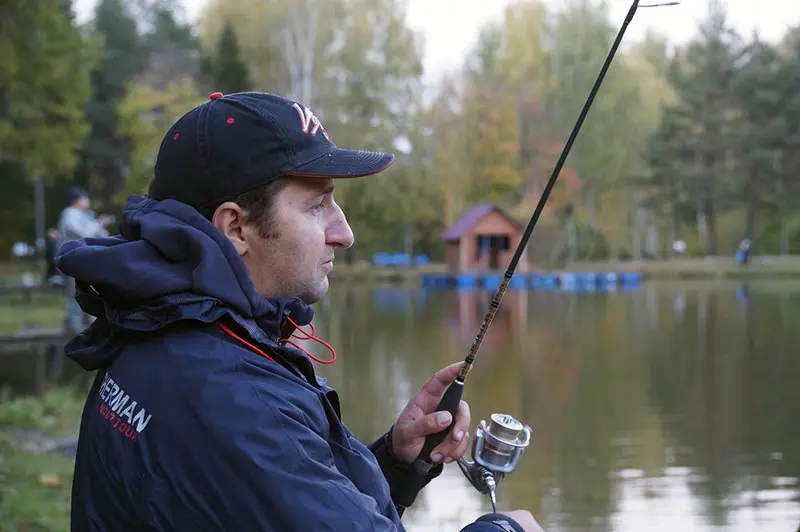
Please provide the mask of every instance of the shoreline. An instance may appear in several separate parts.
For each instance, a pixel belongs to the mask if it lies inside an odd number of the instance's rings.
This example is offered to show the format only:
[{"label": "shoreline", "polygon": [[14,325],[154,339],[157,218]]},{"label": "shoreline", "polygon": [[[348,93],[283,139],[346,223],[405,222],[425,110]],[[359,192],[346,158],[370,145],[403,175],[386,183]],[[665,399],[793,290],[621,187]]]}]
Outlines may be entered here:
[{"label": "shoreline", "polygon": [[[558,275],[566,273],[641,273],[642,280],[659,279],[672,279],[677,280],[762,278],[767,279],[800,278],[800,256],[776,257],[755,257],[748,265],[740,265],[732,258],[723,257],[654,261],[596,262],[577,262],[569,267],[549,269],[530,268],[524,275]],[[328,278],[335,281],[350,281],[387,282],[400,284],[418,282],[425,275],[441,276],[448,274],[446,264],[435,263],[419,267],[376,267],[366,262],[354,265],[336,264]],[[504,270],[470,273],[475,276],[487,274],[502,275]],[[514,276],[522,274],[516,271]]]}]

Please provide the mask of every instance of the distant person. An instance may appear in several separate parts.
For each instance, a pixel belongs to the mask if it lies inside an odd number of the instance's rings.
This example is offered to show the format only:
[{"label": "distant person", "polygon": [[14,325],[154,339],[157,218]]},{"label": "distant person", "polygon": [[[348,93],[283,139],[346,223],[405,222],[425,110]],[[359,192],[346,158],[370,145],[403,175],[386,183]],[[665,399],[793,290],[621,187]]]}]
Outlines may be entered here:
[{"label": "distant person", "polygon": [[746,238],[741,241],[741,242],[737,250],[736,255],[736,259],[739,264],[744,266],[748,264],[750,260],[752,253],[752,243],[750,239]]},{"label": "distant person", "polygon": [[[85,238],[109,236],[106,227],[111,220],[108,216],[95,217],[93,212],[89,210],[90,204],[90,199],[86,191],[78,186],[69,191],[69,204],[61,213],[58,225],[58,248],[71,241]],[[94,319],[82,310],[76,299],[76,288],[74,278],[67,276],[65,280],[66,288],[66,312],[65,325],[68,330],[77,333],[87,328]]]},{"label": "distant person", "polygon": [[[77,279],[80,303],[97,318],[88,331],[66,344],[66,355],[97,375],[83,411],[73,480],[71,530],[226,531],[278,532],[303,531],[404,532],[401,515],[423,488],[468,451],[470,413],[463,400],[454,416],[435,410],[447,386],[455,380],[462,363],[451,364],[432,375],[406,406],[392,426],[369,445],[361,442],[342,421],[358,413],[341,413],[339,395],[319,377],[313,361],[330,364],[336,357],[333,347],[304,329],[313,320],[313,306],[327,294],[335,251],[353,246],[354,234],[333,195],[336,178],[355,178],[380,173],[392,164],[393,155],[337,148],[309,108],[270,93],[217,94],[176,121],[162,139],[148,196],[129,196],[117,237],[67,242],[57,255],[58,268]],[[472,532],[536,532],[542,530],[528,511],[485,514],[461,530]],[[427,435],[445,430],[448,436],[422,461],[416,461]],[[319,360],[292,339],[313,339],[329,351],[328,360]],[[443,493],[439,500],[459,504]]]}]

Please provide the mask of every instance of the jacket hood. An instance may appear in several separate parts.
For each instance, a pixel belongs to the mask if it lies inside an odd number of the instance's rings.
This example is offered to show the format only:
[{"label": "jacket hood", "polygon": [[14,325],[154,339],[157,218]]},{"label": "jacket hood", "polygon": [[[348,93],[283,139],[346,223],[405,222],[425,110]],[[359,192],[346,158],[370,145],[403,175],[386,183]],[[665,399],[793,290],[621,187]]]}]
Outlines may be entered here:
[{"label": "jacket hood", "polygon": [[173,200],[156,201],[136,195],[129,198],[122,214],[119,235],[105,238],[89,238],[68,242],[57,252],[56,263],[60,271],[76,280],[76,299],[84,311],[97,318],[90,328],[68,343],[65,352],[88,370],[105,366],[116,356],[121,339],[130,331],[155,331],[182,320],[191,320],[210,323],[227,314],[255,325],[267,336],[266,340],[277,341],[284,318],[290,315],[298,325],[307,325],[313,317],[313,309],[298,298],[263,298],[257,293],[244,263],[229,241],[206,219],[190,206]]}]

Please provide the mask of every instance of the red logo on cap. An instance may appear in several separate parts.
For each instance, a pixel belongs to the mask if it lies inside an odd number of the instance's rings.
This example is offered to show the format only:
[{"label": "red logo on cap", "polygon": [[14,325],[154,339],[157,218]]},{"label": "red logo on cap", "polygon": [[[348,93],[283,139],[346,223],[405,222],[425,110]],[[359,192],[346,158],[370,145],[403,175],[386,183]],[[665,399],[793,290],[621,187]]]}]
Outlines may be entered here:
[{"label": "red logo on cap", "polygon": [[214,92],[209,95],[210,100],[215,100],[223,97],[223,93],[221,92]]}]

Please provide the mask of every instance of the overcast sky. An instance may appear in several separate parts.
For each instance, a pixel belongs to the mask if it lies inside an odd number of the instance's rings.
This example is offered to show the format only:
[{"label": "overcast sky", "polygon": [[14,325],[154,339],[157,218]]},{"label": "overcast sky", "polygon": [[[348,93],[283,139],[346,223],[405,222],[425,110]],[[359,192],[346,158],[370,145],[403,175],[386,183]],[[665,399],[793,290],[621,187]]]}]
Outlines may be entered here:
[{"label": "overcast sky", "polygon": [[[442,72],[460,64],[467,50],[474,41],[481,25],[487,21],[501,17],[504,7],[512,0],[407,0],[409,22],[412,27],[422,32],[426,42],[424,62],[427,76],[432,79]],[[740,32],[748,34],[757,29],[762,37],[771,40],[779,38],[789,26],[800,24],[800,0],[724,0],[728,7],[731,24]],[[698,20],[704,16],[710,0],[683,0],[680,6],[640,9],[626,33],[627,42],[641,37],[646,29],[655,29],[665,33],[673,43],[682,43],[694,34]],[[621,24],[630,6],[630,0],[609,0],[615,24]],[[196,20],[208,0],[181,0],[190,19]],[[76,7],[80,20],[88,18],[96,0],[76,0]],[[545,0],[556,6],[562,0]],[[642,4],[651,3],[656,0],[642,0]]]}]

